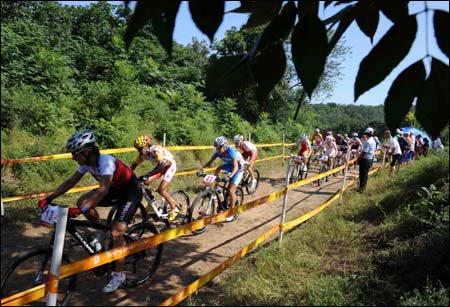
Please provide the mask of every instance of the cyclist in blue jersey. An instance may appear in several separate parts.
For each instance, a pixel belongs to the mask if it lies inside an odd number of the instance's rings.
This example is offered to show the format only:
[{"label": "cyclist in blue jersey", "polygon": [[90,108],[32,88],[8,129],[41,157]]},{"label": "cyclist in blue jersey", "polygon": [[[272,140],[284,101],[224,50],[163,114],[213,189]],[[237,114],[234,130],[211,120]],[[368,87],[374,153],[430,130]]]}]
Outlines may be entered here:
[{"label": "cyclist in blue jersey", "polygon": [[230,181],[228,190],[230,197],[230,209],[234,208],[236,200],[236,194],[235,196],[236,189],[242,178],[244,164],[244,160],[240,152],[235,150],[235,148],[228,146],[227,140],[224,136],[220,136],[215,139],[213,146],[217,149],[216,150],[209,161],[199,170],[203,173],[203,168],[205,168],[212,164],[215,159],[218,158],[225,162],[225,163],[215,169],[215,176],[219,176],[220,173],[225,173],[229,175],[227,177]]}]

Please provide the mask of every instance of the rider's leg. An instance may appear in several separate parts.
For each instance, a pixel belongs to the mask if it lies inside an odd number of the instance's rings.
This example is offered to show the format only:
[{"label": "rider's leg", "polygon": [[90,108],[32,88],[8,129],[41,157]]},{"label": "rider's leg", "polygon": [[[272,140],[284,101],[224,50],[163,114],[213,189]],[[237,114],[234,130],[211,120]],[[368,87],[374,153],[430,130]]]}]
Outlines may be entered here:
[{"label": "rider's leg", "polygon": [[174,210],[176,207],[175,203],[168,192],[168,188],[169,182],[163,179],[160,184],[158,189],[158,193],[163,197],[165,198],[165,199],[169,204],[172,210]]},{"label": "rider's leg", "polygon": [[[126,244],[125,240],[123,239],[123,235],[125,232],[127,228],[127,224],[122,222],[114,221],[111,227],[111,234],[113,245],[113,247],[117,247],[122,246]],[[122,272],[123,270],[123,266],[126,258],[122,258],[115,261],[115,272]]]},{"label": "rider's leg", "polygon": [[229,186],[228,190],[229,190],[230,203],[230,207],[231,209],[235,207],[234,206],[236,201],[236,191],[237,185],[232,183],[230,183]]}]

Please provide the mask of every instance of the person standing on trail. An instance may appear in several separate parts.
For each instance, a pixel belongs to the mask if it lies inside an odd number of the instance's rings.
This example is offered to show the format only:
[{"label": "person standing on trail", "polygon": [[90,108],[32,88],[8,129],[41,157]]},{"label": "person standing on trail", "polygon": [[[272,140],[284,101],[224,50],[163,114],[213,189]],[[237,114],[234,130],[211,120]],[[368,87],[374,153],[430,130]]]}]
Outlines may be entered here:
[{"label": "person standing on trail", "polygon": [[367,140],[368,141],[364,142],[362,150],[357,160],[359,164],[359,178],[360,184],[358,192],[362,193],[365,189],[367,184],[368,178],[368,174],[369,170],[372,166],[376,148],[376,144],[373,136],[374,132],[373,128],[369,127],[363,132],[363,136],[367,136]]},{"label": "person standing on trail", "polygon": [[400,166],[402,159],[402,151],[399,143],[392,135],[390,130],[386,130],[384,133],[384,138],[386,139],[386,143],[384,146],[387,150],[388,154],[392,155],[392,160],[390,164],[390,166],[391,166],[389,175],[392,175]]}]

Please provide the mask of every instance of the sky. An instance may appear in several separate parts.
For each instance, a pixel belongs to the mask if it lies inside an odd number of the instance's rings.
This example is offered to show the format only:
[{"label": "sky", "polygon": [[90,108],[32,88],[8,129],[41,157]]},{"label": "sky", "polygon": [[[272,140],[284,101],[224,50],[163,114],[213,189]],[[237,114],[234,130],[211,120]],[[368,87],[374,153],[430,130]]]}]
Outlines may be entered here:
[{"label": "sky", "polygon": [[[355,22],[351,24],[341,39],[345,41],[344,45],[351,48],[351,54],[347,55],[342,64],[342,78],[336,82],[333,93],[327,97],[312,97],[312,103],[322,103],[333,102],[341,104],[352,104],[354,100],[354,85],[360,62],[370,51],[389,29],[393,24],[381,13],[380,20],[372,45],[369,38],[361,32]],[[359,97],[355,104],[359,105],[378,105],[383,104],[392,83],[398,75],[408,66],[422,58],[426,55],[426,13],[418,14],[418,34],[409,53],[403,60],[388,76],[385,80]],[[183,1],[177,16],[174,32],[174,41],[183,44],[191,43],[193,37],[209,42],[208,38],[195,25],[190,15],[187,1]],[[239,28],[247,22],[248,14],[226,13],[223,21],[215,35],[215,39],[220,39],[224,37],[225,32],[233,26]],[[433,33],[432,14],[428,15],[428,31],[429,53],[433,56],[448,64],[448,59],[437,46]],[[426,1],[428,8],[449,11],[449,1]],[[331,5],[324,10],[322,4],[318,15],[323,20],[337,12],[342,6],[335,7]],[[410,1],[409,8],[410,14],[423,11],[425,7],[424,1]],[[88,5],[94,1],[57,1],[62,4],[69,5]],[[239,1],[226,1],[225,13],[239,6]],[[113,4],[123,3],[123,1],[107,1]],[[134,8],[133,0],[130,8]]]}]

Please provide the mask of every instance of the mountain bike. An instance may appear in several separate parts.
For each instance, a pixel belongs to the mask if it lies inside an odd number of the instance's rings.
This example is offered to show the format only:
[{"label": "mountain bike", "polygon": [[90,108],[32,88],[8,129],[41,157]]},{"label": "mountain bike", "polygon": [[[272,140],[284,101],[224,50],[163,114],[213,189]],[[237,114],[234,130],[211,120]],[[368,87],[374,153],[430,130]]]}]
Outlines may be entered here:
[{"label": "mountain bike", "polygon": [[[160,200],[156,200],[153,194],[154,190],[145,185],[144,182],[148,180],[148,176],[142,176],[138,178],[143,194],[143,196],[147,203],[147,209],[142,203],[138,206],[137,213],[137,219],[141,218],[143,222],[148,220],[149,215],[156,222],[163,222],[167,228],[174,228],[189,222],[189,215],[190,203],[189,196],[184,191],[180,190],[173,191],[170,195],[176,204],[179,210],[179,212],[173,221],[169,221],[170,205],[162,196]],[[115,213],[117,210],[117,206],[114,206],[109,213],[107,219],[108,226],[110,225]]]},{"label": "mountain bike", "polygon": [[[308,174],[309,168],[309,164],[310,160],[309,157],[302,158],[302,157],[295,155],[290,154],[291,164],[291,168],[289,180],[289,183],[293,183],[297,181],[299,181],[306,178]],[[308,160],[305,163],[304,159]]]},{"label": "mountain bike", "polygon": [[[345,164],[345,161],[346,153],[339,151],[335,158],[333,168],[336,168],[341,166]],[[338,174],[338,172],[333,173],[333,175],[335,178]],[[345,169],[343,169],[342,172],[343,176],[345,173]]]},{"label": "mountain bike", "polygon": [[[53,248],[54,230],[49,245],[36,247],[21,253],[2,271],[1,284],[1,298],[7,297],[42,284],[48,281]],[[86,220],[73,219],[82,212],[77,208],[70,208],[68,215],[66,233],[72,237],[65,240],[62,265],[71,263],[73,254],[83,250],[90,256],[112,248],[112,242],[110,238],[110,226],[102,223],[96,223]],[[127,287],[135,287],[144,283],[154,274],[161,260],[163,245],[160,244],[125,257],[124,270],[126,274],[126,279],[123,284]],[[158,232],[155,226],[149,223],[140,223],[132,226],[125,232],[123,237],[127,244],[138,240],[156,235]],[[58,287],[57,305],[66,305],[75,290],[77,282],[77,274],[61,280]],[[57,204],[52,203],[47,205],[42,211],[41,220],[45,217],[53,223],[57,212]],[[114,263],[108,263],[93,269],[95,276],[106,275],[109,279],[114,267]],[[46,297],[32,303],[41,305],[46,303]],[[101,241],[91,239],[98,238],[101,233],[106,234]]]},{"label": "mountain bike", "polygon": [[[216,213],[230,209],[228,190],[228,177],[222,178],[210,175],[201,172],[196,174],[199,177],[205,177],[203,183],[207,188],[195,198],[190,209],[189,220],[191,222],[205,217],[214,215]],[[237,186],[236,189],[236,199],[235,208],[243,204],[244,200],[244,194],[241,187]],[[239,217],[239,213],[234,215],[227,218],[228,223],[234,221]],[[209,226],[206,226],[193,232],[195,234],[200,234],[206,231]]]},{"label": "mountain bike", "polygon": [[[322,155],[322,156],[319,160],[320,165],[318,174],[325,172],[329,170],[329,161],[328,163],[329,157],[326,155]],[[328,176],[325,176],[325,177],[319,179],[318,178],[317,183],[319,187],[325,179],[326,182],[328,182]]]},{"label": "mountain bike", "polygon": [[256,180],[256,184],[254,188],[252,188],[252,182],[248,169],[249,162],[244,162],[244,170],[242,179],[240,185],[241,187],[246,189],[248,195],[249,194],[250,195],[255,193],[259,185],[260,178],[260,174],[258,170],[257,169],[253,169],[254,176]]}]

